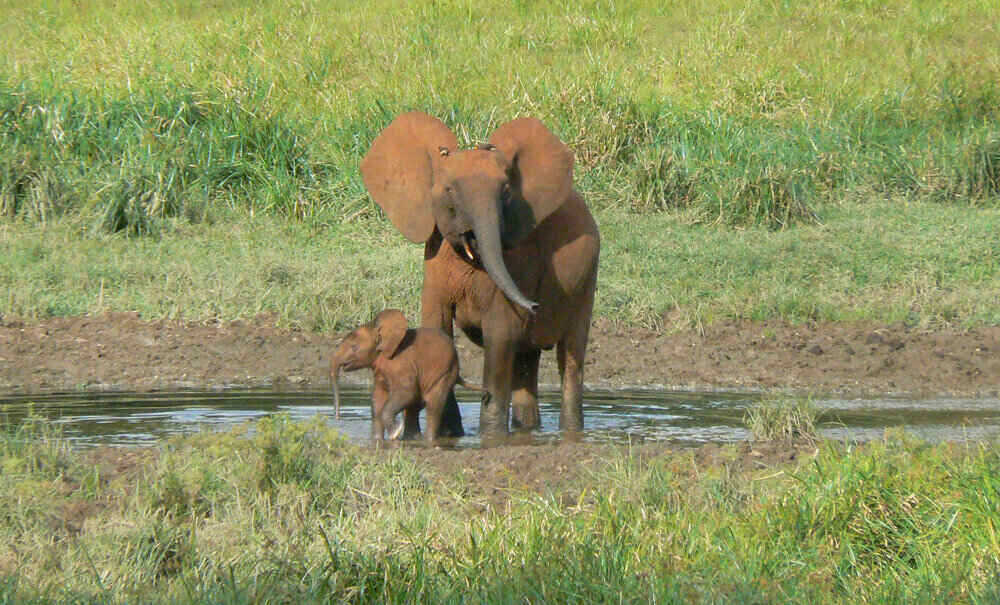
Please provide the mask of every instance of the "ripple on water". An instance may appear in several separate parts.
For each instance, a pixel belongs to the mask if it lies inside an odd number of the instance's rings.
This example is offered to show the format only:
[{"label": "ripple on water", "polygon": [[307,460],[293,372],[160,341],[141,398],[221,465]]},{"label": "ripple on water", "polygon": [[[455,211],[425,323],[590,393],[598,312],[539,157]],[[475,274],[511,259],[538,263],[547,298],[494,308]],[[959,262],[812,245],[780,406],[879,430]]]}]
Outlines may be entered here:
[{"label": "ripple on water", "polygon": [[[370,431],[369,391],[364,388],[343,388],[341,418],[336,421],[329,391],[277,391],[256,389],[206,392],[192,391],[142,393],[113,392],[48,394],[0,398],[0,415],[8,425],[18,425],[30,412],[57,422],[68,440],[80,446],[112,445],[123,446],[150,445],[162,437],[202,430],[222,430],[275,413],[284,413],[298,420],[321,415],[351,440],[360,443],[368,440]],[[584,440],[595,442],[665,441],[685,445],[741,441],[750,437],[741,420],[746,407],[759,396],[754,394],[638,390],[632,391],[590,391],[585,394],[584,408],[586,427]],[[1000,434],[1000,399],[927,399],[880,398],[815,400],[826,412],[821,423],[821,435],[837,439],[866,440],[880,437],[886,428],[900,427],[928,441],[952,440],[993,440]],[[529,442],[542,443],[558,438],[559,393],[552,391],[542,393],[540,404],[542,427]],[[478,447],[479,403],[474,393],[459,391],[459,403],[468,437],[457,440],[456,447]]]}]

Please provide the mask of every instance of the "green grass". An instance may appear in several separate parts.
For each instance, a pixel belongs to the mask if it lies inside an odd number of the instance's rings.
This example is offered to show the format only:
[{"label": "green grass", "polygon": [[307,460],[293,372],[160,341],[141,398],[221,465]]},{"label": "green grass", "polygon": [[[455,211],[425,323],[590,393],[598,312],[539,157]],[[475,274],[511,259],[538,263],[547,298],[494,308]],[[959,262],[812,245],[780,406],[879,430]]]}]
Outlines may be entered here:
[{"label": "green grass", "polygon": [[[664,213],[637,220],[608,209],[597,212],[604,243],[595,314],[625,323],[663,329],[696,327],[727,318],[900,322],[927,327],[946,323],[970,325],[1000,323],[1000,210],[946,207],[934,202],[845,203],[822,225],[806,225],[776,232],[761,226],[735,230],[686,223]],[[35,318],[115,311],[137,311],[146,318],[236,319],[271,313],[279,323],[314,330],[341,330],[368,320],[378,310],[395,306],[416,317],[421,283],[420,248],[402,239],[387,221],[371,216],[330,224],[286,220],[279,217],[222,216],[213,223],[172,222],[155,237],[131,238],[120,235],[86,235],[87,224],[66,218],[45,224],[17,222],[0,225],[0,312]]]},{"label": "green grass", "polygon": [[248,8],[233,3],[147,2],[124,7],[109,2],[0,4],[0,284],[7,290],[0,311],[32,317],[134,309],[149,317],[234,318],[265,312],[317,330],[349,325],[387,304],[413,310],[419,285],[419,250],[396,235],[366,194],[356,166],[376,134],[399,112],[418,108],[443,118],[464,143],[480,142],[501,122],[525,114],[541,117],[576,152],[576,182],[597,215],[604,235],[597,314],[653,327],[699,325],[725,317],[997,324],[997,216],[1000,204],[1000,61],[985,49],[1000,47],[999,8],[988,2],[753,4],[724,1],[709,3],[592,2],[572,7],[531,3],[426,2],[409,5],[265,1]]},{"label": "green grass", "polygon": [[106,311],[137,311],[144,317],[245,319],[270,313],[278,323],[314,330],[344,329],[368,320],[379,310],[393,306],[415,309],[418,303],[421,271],[419,252],[400,242],[394,232],[370,220],[348,225],[314,226],[267,217],[254,220],[224,220],[215,224],[178,225],[153,238],[129,238],[122,236],[82,237],[76,224],[0,226],[0,282],[9,299],[3,302],[5,310],[27,317],[65,316]]},{"label": "green grass", "polygon": [[749,430],[754,440],[767,441],[798,441],[815,442],[819,440],[817,424],[823,413],[809,397],[793,397],[774,394],[754,401],[745,412],[743,422]]},{"label": "green grass", "polygon": [[698,463],[691,452],[608,449],[603,459],[574,476],[536,492],[510,487],[504,505],[490,507],[490,487],[458,473],[436,470],[421,461],[422,448],[376,452],[351,446],[321,421],[296,423],[281,415],[221,434],[208,432],[162,442],[153,452],[136,455],[134,465],[124,473],[64,446],[58,433],[38,422],[0,431],[0,600],[7,602],[322,602],[590,602],[989,603],[997,597],[1000,550],[994,529],[1000,521],[997,448],[989,445],[926,445],[897,432],[862,447],[827,442],[795,464],[778,467],[741,466],[737,449],[723,451],[717,463]]},{"label": "green grass", "polygon": [[609,214],[600,215],[603,236],[602,265],[597,308],[599,313],[655,327],[689,327],[729,318],[837,321],[870,320],[927,325],[946,323],[997,323],[996,301],[1000,298],[1000,274],[998,268],[1000,213],[994,210],[946,207],[933,202],[847,203],[831,211],[823,225],[805,225],[777,232],[758,227],[731,231],[680,223],[665,214],[634,221]]}]

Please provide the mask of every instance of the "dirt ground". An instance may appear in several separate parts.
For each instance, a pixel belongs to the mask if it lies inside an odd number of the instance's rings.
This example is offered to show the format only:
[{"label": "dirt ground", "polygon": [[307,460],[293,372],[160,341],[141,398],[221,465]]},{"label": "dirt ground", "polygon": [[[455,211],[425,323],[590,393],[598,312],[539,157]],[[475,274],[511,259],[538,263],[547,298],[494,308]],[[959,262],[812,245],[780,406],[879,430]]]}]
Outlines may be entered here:
[{"label": "dirt ground", "polygon": [[[995,397],[1000,389],[1000,328],[920,330],[898,325],[849,324],[839,323],[800,325],[742,322],[718,323],[703,330],[662,333],[617,327],[603,319],[593,325],[585,377],[589,388],[648,387],[711,390],[766,390],[780,388],[802,393],[857,395],[894,394]],[[339,336],[276,328],[272,316],[226,323],[206,323],[142,319],[135,314],[119,313],[88,317],[55,318],[39,322],[0,318],[0,394],[82,390],[127,390],[208,389],[232,387],[328,388],[327,358]],[[474,449],[426,448],[417,443],[403,448],[441,476],[463,476],[473,498],[485,509],[505,506],[510,494],[518,490],[555,489],[568,504],[577,496],[579,481],[600,468],[610,446],[566,441],[531,447],[512,445],[496,448],[487,456]],[[691,453],[700,465],[736,464],[745,471],[788,464],[815,449],[807,445],[743,443],[733,453],[712,444]],[[95,464],[131,467],[138,459],[156,452],[134,453],[117,448],[100,448],[92,454]],[[481,378],[481,353],[462,336],[457,342],[465,376],[477,381]],[[543,353],[542,384],[558,385],[553,352]],[[670,444],[646,444],[639,455],[651,459],[670,450]],[[369,380],[366,371],[342,376],[358,384]]]},{"label": "dirt ground", "polygon": [[[924,330],[898,325],[878,325],[863,323],[822,323],[793,325],[777,322],[719,322],[704,329],[665,333],[618,327],[600,318],[592,327],[585,376],[589,389],[636,387],[709,390],[758,390],[783,389],[812,394],[953,396],[996,397],[1000,389],[1000,327]],[[262,386],[325,389],[328,385],[328,356],[340,336],[277,328],[273,317],[262,316],[250,321],[218,322],[146,321],[133,313],[110,313],[97,316],[56,318],[35,322],[0,317],[0,393],[30,393],[75,390],[128,390],[207,389]],[[463,375],[475,381],[481,380],[482,352],[463,337],[458,339]],[[545,352],[542,359],[541,384],[552,387],[559,385],[554,352]],[[343,375],[345,382],[362,383],[369,379],[367,371]]]}]

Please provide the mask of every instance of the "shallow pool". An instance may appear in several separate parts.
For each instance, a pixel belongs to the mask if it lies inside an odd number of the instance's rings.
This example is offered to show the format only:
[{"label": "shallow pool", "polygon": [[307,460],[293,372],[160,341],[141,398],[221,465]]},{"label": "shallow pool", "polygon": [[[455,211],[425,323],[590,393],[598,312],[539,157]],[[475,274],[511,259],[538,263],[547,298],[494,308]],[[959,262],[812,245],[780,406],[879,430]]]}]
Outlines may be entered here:
[{"label": "shallow pool", "polygon": [[[18,424],[31,412],[60,424],[67,438],[80,446],[109,445],[119,446],[148,445],[165,436],[203,430],[226,430],[237,424],[278,412],[302,419],[319,414],[354,442],[367,442],[371,430],[368,388],[343,388],[341,420],[335,420],[330,392],[254,390],[194,391],[139,393],[117,392],[9,396],[0,398],[0,418],[9,426]],[[740,441],[750,437],[742,421],[746,407],[758,397],[754,394],[628,390],[620,391],[587,391],[584,403],[585,427],[584,440],[596,442],[665,441],[686,445]],[[993,440],[1000,434],[1000,399],[944,399],[922,400],[884,398],[880,399],[816,399],[816,404],[825,411],[821,424],[821,435],[837,439],[866,440],[880,437],[887,428],[898,427],[926,440]],[[558,438],[559,393],[543,391],[541,402],[542,427],[525,442],[543,442]],[[456,441],[456,447],[478,447],[479,401],[476,393],[459,391],[458,396],[467,436]]]}]

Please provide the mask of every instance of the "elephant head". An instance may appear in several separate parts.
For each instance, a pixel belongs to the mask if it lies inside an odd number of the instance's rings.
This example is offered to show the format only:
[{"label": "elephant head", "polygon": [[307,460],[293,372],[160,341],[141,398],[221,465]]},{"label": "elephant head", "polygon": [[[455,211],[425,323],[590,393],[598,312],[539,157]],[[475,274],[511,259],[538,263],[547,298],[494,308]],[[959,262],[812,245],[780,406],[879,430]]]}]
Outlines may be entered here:
[{"label": "elephant head", "polygon": [[[408,328],[407,320],[401,311],[394,309],[382,311],[370,322],[360,326],[344,337],[330,358],[330,375],[334,398],[336,419],[340,417],[339,374],[341,370],[350,371],[373,367],[380,356],[390,359],[393,358],[406,336]],[[392,431],[396,436],[403,428],[401,424]]]},{"label": "elephant head", "polygon": [[514,282],[503,260],[503,250],[513,248],[572,194],[572,152],[536,118],[519,118],[500,126],[485,144],[469,150],[457,150],[457,139],[443,122],[422,112],[411,112],[399,116],[376,138],[360,166],[364,183],[373,198],[404,236],[416,243],[428,241],[437,232],[462,256],[472,263],[481,266],[509,300],[532,312],[538,305],[525,297]]}]

